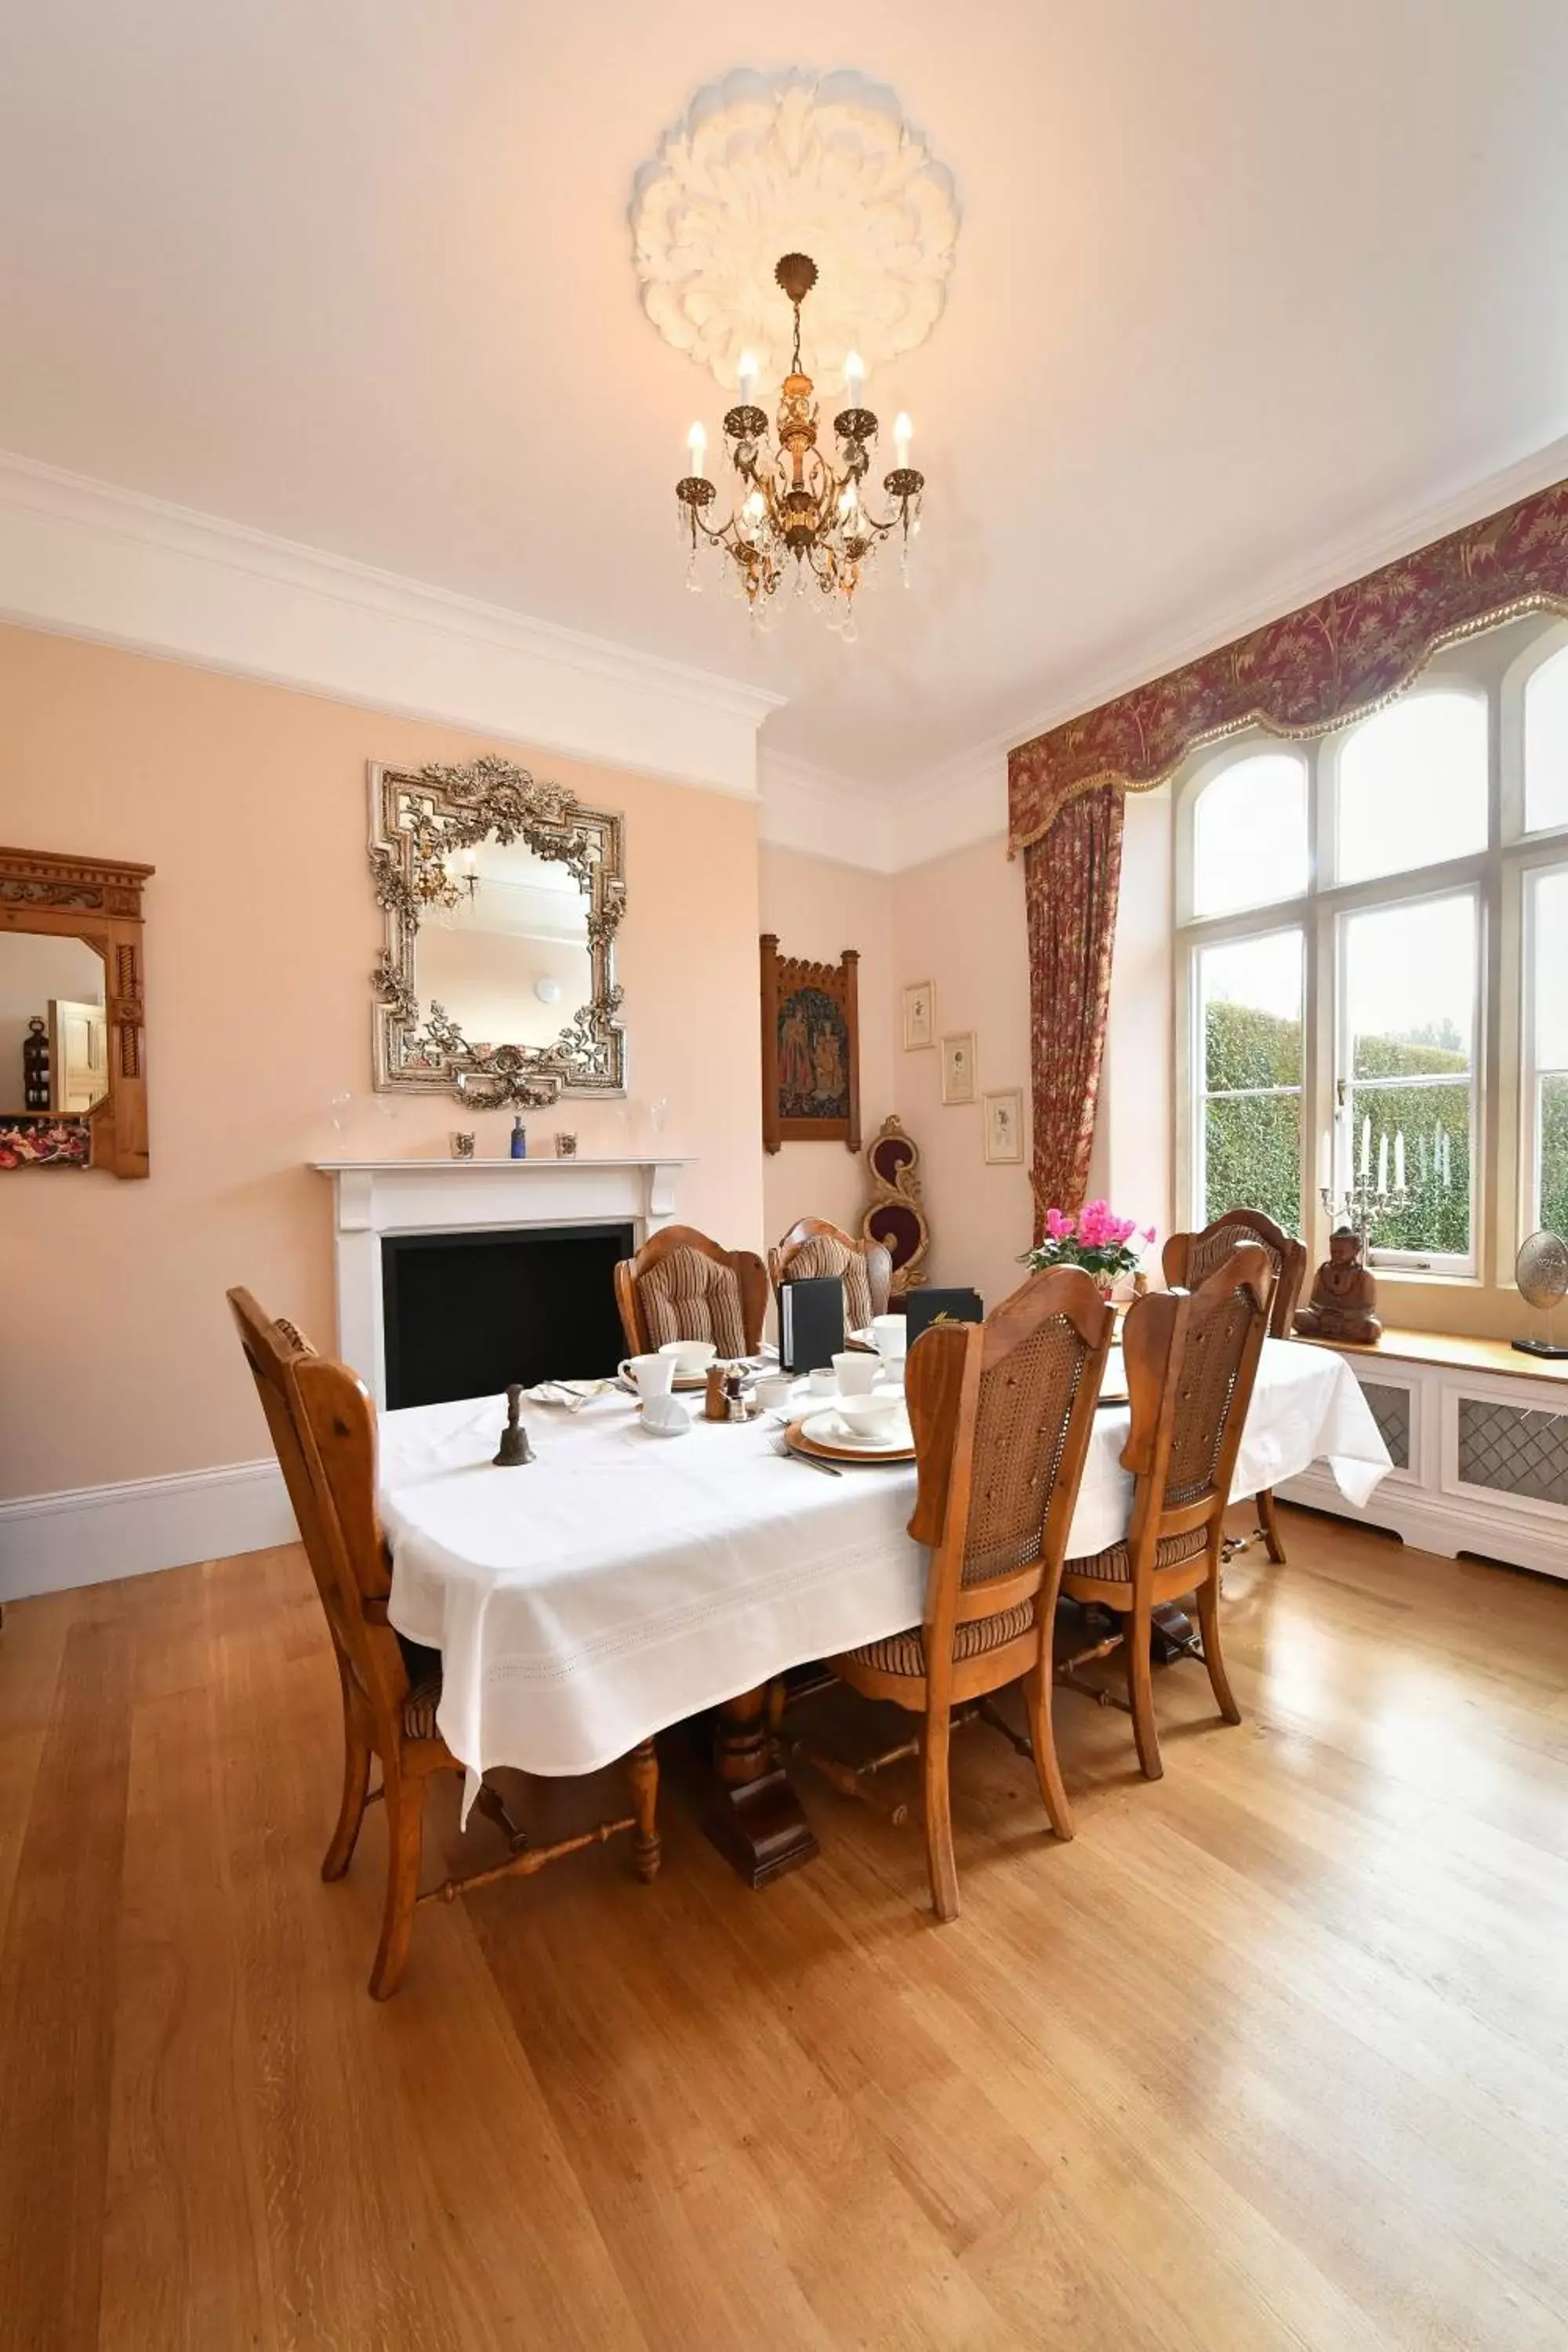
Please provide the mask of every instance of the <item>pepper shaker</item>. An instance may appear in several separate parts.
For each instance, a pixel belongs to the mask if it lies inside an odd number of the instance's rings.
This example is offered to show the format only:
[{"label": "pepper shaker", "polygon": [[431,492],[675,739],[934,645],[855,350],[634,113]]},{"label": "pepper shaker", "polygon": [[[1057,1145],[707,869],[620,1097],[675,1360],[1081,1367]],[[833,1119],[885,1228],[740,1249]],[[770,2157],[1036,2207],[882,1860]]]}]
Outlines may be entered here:
[{"label": "pepper shaker", "polygon": [[706,1373],[704,1415],[710,1421],[725,1421],[728,1417],[726,1385],[726,1368],[721,1362],[714,1362],[709,1366]]}]

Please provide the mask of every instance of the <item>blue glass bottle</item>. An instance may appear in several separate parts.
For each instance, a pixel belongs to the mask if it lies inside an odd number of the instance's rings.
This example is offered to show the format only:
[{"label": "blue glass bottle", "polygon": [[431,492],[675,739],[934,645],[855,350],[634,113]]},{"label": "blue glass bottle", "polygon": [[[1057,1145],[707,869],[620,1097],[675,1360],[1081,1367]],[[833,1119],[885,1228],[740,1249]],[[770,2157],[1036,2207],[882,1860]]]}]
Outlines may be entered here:
[{"label": "blue glass bottle", "polygon": [[526,1131],[521,1115],[515,1116],[510,1139],[510,1156],[514,1160],[526,1159],[528,1150]]}]

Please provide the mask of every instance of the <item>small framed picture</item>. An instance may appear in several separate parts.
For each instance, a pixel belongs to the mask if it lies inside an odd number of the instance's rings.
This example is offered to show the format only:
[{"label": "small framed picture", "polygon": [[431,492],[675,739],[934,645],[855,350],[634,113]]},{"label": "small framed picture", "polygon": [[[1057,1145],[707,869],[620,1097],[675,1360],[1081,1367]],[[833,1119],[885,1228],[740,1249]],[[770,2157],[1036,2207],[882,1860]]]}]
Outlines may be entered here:
[{"label": "small framed picture", "polygon": [[950,1034],[942,1037],[942,1100],[944,1105],[972,1104],[975,1098],[975,1036],[973,1032]]},{"label": "small framed picture", "polygon": [[906,986],[903,992],[903,1047],[905,1051],[931,1047],[935,1044],[934,992],[931,982],[926,981]]},{"label": "small framed picture", "polygon": [[984,1158],[990,1163],[1017,1163],[1024,1159],[1023,1118],[1023,1099],[1021,1088],[986,1093],[984,1097]]}]

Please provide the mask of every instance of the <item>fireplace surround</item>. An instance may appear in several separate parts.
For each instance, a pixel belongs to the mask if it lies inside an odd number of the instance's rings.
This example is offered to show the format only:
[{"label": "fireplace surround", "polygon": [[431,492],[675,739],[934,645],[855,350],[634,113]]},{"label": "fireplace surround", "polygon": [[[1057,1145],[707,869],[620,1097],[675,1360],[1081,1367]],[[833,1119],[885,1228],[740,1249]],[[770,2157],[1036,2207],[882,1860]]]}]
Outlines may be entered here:
[{"label": "fireplace surround", "polygon": [[[510,1231],[520,1234],[613,1230],[617,1249],[628,1232],[632,1249],[674,1215],[676,1181],[689,1158],[644,1157],[618,1159],[426,1160],[379,1160],[315,1163],[332,1186],[338,1351],[363,1377],[379,1408],[389,1405],[384,1245],[388,1239],[423,1235],[485,1237]],[[551,1370],[571,1377],[570,1367],[552,1366]]]}]

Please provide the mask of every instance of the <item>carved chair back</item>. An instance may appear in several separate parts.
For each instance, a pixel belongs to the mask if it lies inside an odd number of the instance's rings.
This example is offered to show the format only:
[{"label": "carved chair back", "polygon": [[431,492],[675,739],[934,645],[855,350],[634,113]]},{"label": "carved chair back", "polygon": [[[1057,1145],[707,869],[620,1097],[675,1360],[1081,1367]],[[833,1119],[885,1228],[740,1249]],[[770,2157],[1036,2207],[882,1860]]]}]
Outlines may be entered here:
[{"label": "carved chair back", "polygon": [[633,1257],[617,1263],[615,1273],[616,1296],[629,1353],[647,1353],[675,1339],[712,1340],[721,1357],[751,1356],[758,1351],[768,1297],[767,1272],[756,1252],[726,1250],[695,1228],[672,1224],[655,1233]]},{"label": "carved chair back", "polygon": [[1123,1326],[1123,1347],[1131,1407],[1129,1437],[1121,1459],[1137,1481],[1127,1543],[1132,1568],[1175,1565],[1177,1547],[1186,1558],[1216,1547],[1264,1339],[1268,1334],[1275,1276],[1267,1250],[1258,1244],[1234,1248],[1194,1290],[1155,1292],[1134,1303]]},{"label": "carved chair back", "polygon": [[908,1532],[933,1548],[924,1609],[924,1653],[933,1685],[952,1657],[954,1627],[979,1617],[1005,1619],[1022,1610],[1026,1624],[1049,1624],[1098,1399],[1114,1329],[1114,1314],[1085,1271],[1066,1266],[1035,1275],[980,1325],[937,1324],[920,1337],[908,1360],[906,1383],[918,1465],[917,1501]]},{"label": "carved chair back", "polygon": [[1195,1290],[1233,1250],[1255,1243],[1267,1252],[1275,1279],[1268,1327],[1270,1337],[1289,1337],[1307,1270],[1307,1246],[1260,1211],[1240,1206],[1225,1213],[1199,1232],[1173,1234],[1166,1242],[1161,1257],[1164,1277],[1169,1287]]},{"label": "carved chair back", "polygon": [[875,1239],[857,1239],[828,1221],[810,1215],[798,1221],[769,1254],[768,1269],[775,1303],[783,1280],[837,1276],[845,1283],[847,1328],[865,1328],[873,1317],[887,1313],[893,1271],[891,1254]]},{"label": "carved chair back", "polygon": [[320,1357],[290,1323],[268,1319],[248,1290],[237,1288],[227,1294],[327,1620],[341,1673],[367,1699],[376,1722],[378,1746],[384,1735],[394,1748],[409,1678],[397,1637],[386,1621],[385,1604],[391,1585],[390,1563],[375,1507],[375,1432],[374,1408],[363,1384],[348,1368]]}]

